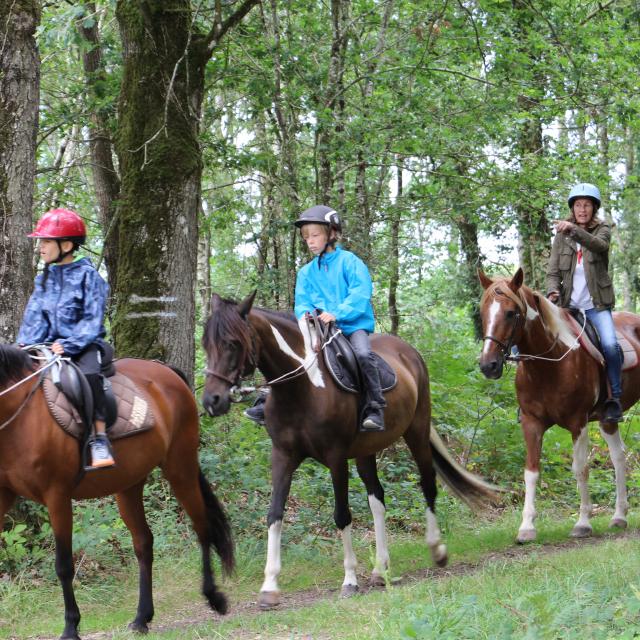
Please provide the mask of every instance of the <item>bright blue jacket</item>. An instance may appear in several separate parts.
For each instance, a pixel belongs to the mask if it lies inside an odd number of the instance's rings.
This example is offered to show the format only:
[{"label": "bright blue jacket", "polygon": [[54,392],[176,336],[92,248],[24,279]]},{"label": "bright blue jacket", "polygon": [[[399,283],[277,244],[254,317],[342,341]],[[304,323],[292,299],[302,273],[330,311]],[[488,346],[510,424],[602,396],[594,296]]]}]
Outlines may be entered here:
[{"label": "bright blue jacket", "polygon": [[104,318],[108,290],[108,286],[87,257],[67,264],[49,264],[47,279],[43,287],[43,274],[39,274],[35,280],[35,288],[26,307],[21,327],[17,339],[18,344],[34,344],[59,341],[68,356],[77,355],[92,343],[101,344],[105,335]]},{"label": "bright blue jacket", "polygon": [[295,297],[295,315],[299,320],[307,312],[312,312],[317,308],[335,315],[337,325],[345,335],[350,335],[361,328],[370,333],[374,331],[374,316],[371,302],[372,290],[372,281],[368,269],[362,260],[354,254],[337,246],[335,251],[323,254],[321,263],[317,256],[299,271],[296,282]]}]

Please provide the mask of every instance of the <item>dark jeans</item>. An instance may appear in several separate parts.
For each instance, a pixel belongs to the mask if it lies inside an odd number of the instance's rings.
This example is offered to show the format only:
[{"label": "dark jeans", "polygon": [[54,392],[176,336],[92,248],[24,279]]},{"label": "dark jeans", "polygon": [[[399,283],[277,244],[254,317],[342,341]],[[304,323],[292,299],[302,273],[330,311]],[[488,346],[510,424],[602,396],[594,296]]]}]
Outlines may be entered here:
[{"label": "dark jeans", "polygon": [[353,348],[364,378],[365,390],[368,396],[368,407],[375,409],[383,409],[386,405],[381,389],[379,371],[370,346],[369,334],[364,330],[360,329],[347,336]]},{"label": "dark jeans", "polygon": [[101,373],[102,353],[100,348],[97,344],[92,344],[79,354],[72,356],[72,360],[84,374],[91,388],[94,401],[94,405],[93,420],[105,421],[105,401],[103,377]]}]

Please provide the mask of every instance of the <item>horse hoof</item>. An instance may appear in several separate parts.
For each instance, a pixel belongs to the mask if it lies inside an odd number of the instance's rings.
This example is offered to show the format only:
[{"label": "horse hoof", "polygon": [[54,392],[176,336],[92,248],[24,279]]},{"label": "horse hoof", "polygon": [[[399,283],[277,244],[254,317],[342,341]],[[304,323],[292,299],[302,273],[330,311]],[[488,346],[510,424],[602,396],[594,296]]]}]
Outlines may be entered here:
[{"label": "horse hoof", "polygon": [[528,529],[524,530],[519,530],[516,540],[517,544],[524,544],[535,541],[537,534],[536,529]]},{"label": "horse hoof", "polygon": [[261,610],[268,610],[272,609],[276,607],[280,604],[280,591],[261,591],[258,600],[258,604]]},{"label": "horse hoof", "polygon": [[355,595],[359,592],[359,588],[357,584],[355,585],[352,584],[342,585],[341,594],[341,598],[349,598]]},{"label": "horse hoof", "polygon": [[382,574],[376,573],[372,573],[369,581],[369,585],[374,588],[379,587],[386,587],[386,580]]},{"label": "horse hoof", "polygon": [[440,544],[431,548],[432,559],[436,566],[441,568],[446,566],[448,562],[448,554],[446,545]]},{"label": "horse hoof", "polygon": [[627,529],[628,524],[626,520],[627,519],[625,519],[617,517],[616,518],[612,518],[612,519],[609,524],[609,528]]},{"label": "horse hoof", "polygon": [[128,625],[128,630],[141,634],[146,634],[150,631],[148,627],[145,623],[141,623],[134,621]]},{"label": "horse hoof", "polygon": [[592,527],[588,526],[579,526],[575,525],[570,534],[570,537],[575,538],[584,538],[592,536]]}]

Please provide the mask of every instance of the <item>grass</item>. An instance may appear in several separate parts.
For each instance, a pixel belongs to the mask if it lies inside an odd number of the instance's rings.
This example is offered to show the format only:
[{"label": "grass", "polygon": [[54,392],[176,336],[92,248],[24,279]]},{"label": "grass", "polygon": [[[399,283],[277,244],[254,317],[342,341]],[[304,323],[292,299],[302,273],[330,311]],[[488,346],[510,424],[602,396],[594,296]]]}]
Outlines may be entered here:
[{"label": "grass", "polygon": [[[468,514],[455,530],[445,534],[451,560],[449,571],[439,570],[418,581],[432,564],[421,534],[393,534],[391,578],[401,579],[400,586],[347,600],[337,597],[342,579],[342,552],[338,537],[311,546],[293,544],[283,549],[283,566],[280,584],[286,602],[298,591],[319,592],[323,598],[307,607],[257,614],[249,603],[255,600],[263,576],[264,542],[240,541],[238,574],[224,581],[223,588],[241,612],[228,619],[215,619],[205,606],[199,592],[200,572],[198,550],[190,542],[182,554],[159,558],[154,571],[156,616],[152,629],[166,629],[159,633],[150,633],[149,638],[263,638],[359,638],[616,638],[632,629],[640,634],[639,601],[640,540],[635,537],[604,537],[609,516],[594,518],[594,533],[602,538],[601,544],[582,543],[564,549],[553,546],[565,542],[573,521],[571,513],[555,514],[541,510],[538,543],[524,548],[513,546],[520,513],[512,508],[492,520],[477,519]],[[57,582],[48,579],[35,587],[26,575],[13,581],[1,583],[0,636],[12,638],[57,637],[62,627],[62,597]],[[88,579],[75,585],[82,616],[81,630],[84,638],[93,631],[111,630],[112,638],[130,638],[125,626],[133,618],[137,593],[137,572],[133,562],[115,574]],[[362,572],[368,574],[374,549],[370,532],[356,531],[356,548]],[[640,523],[636,517],[630,523],[635,529]],[[606,635],[604,629],[616,630],[613,635]]]}]

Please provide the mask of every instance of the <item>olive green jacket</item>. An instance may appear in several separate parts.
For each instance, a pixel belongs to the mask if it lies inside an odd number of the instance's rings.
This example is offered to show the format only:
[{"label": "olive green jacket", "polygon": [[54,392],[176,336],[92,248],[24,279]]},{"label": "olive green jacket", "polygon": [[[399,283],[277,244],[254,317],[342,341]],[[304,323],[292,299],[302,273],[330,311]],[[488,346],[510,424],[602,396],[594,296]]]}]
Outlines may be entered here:
[{"label": "olive green jacket", "polygon": [[608,271],[608,256],[610,243],[611,227],[607,222],[598,222],[593,226],[588,231],[576,225],[569,234],[557,233],[553,243],[546,277],[547,295],[554,291],[560,292],[560,306],[569,307],[571,297],[573,276],[577,260],[577,242],[582,246],[585,275],[587,283],[595,308],[600,310],[613,308],[615,300],[612,281]]}]

